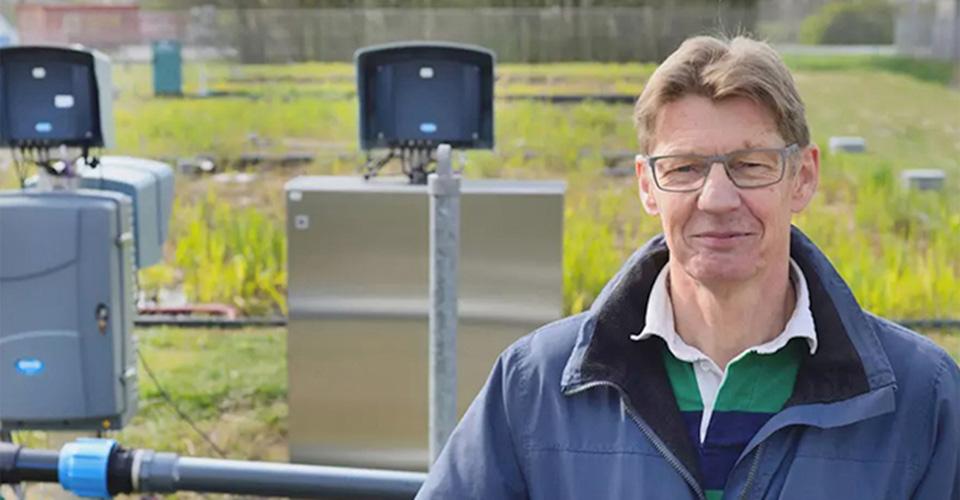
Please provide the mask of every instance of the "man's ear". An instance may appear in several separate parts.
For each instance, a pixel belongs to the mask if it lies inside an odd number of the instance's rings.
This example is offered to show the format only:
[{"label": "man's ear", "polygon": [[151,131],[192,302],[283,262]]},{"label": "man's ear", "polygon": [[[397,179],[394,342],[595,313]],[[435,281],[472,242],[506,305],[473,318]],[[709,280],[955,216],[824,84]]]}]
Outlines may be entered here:
[{"label": "man's ear", "polygon": [[657,188],[650,176],[651,172],[647,165],[646,159],[641,155],[637,155],[635,162],[635,167],[639,190],[639,195],[644,208],[647,213],[651,215],[659,215],[659,210],[654,192]]},{"label": "man's ear", "polygon": [[790,206],[792,213],[797,213],[801,211],[808,205],[816,191],[819,181],[820,159],[820,151],[816,144],[811,143],[810,145],[802,149],[798,154],[800,158],[794,161],[800,161],[796,172],[792,180]]}]

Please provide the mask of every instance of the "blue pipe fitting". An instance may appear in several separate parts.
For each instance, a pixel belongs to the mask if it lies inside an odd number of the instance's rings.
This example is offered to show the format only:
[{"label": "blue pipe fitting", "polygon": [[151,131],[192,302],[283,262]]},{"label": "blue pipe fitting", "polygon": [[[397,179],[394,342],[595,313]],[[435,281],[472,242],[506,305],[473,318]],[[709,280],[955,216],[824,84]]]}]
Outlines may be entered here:
[{"label": "blue pipe fitting", "polygon": [[61,449],[58,462],[58,472],[59,482],[63,488],[81,497],[104,498],[110,498],[107,481],[108,464],[112,452],[117,445],[117,441],[110,439],[86,438],[80,438],[73,442],[65,444]]}]

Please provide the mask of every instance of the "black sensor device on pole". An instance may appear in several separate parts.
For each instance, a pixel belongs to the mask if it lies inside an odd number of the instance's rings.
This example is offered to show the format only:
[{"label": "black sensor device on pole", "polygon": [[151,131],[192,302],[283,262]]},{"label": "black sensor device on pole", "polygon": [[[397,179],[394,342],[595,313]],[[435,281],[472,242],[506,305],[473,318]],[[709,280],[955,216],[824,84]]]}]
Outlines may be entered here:
[{"label": "black sensor device on pole", "polygon": [[28,147],[49,148],[61,146],[78,147],[110,147],[113,138],[111,85],[108,62],[92,52],[67,48],[19,46],[0,48],[0,106],[0,143],[8,147]]},{"label": "black sensor device on pole", "polygon": [[427,165],[434,161],[432,153],[442,142],[460,149],[492,149],[494,145],[493,120],[494,54],[489,50],[473,46],[445,43],[407,42],[369,47],[356,52],[357,88],[360,105],[360,143],[363,150],[386,149],[390,152],[384,159],[368,161],[366,177],[372,177],[392,158],[402,158],[404,171],[414,183],[426,183]]}]

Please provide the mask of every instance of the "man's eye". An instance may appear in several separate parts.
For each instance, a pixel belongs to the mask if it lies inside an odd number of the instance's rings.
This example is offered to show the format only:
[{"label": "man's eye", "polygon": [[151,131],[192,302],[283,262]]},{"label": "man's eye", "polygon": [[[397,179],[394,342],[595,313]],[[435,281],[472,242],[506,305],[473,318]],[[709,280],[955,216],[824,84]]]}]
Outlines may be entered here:
[{"label": "man's eye", "polygon": [[737,169],[769,169],[772,167],[769,165],[764,163],[746,162],[740,162],[735,165]]},{"label": "man's eye", "polygon": [[684,174],[697,173],[701,167],[695,163],[682,163],[680,164],[669,165],[665,170],[665,173],[674,174]]}]

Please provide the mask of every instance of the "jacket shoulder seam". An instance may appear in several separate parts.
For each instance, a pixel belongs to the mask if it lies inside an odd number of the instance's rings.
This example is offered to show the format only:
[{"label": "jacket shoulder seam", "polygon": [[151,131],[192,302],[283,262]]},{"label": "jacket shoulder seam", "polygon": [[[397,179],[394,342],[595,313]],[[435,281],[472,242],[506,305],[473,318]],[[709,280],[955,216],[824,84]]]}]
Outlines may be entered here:
[{"label": "jacket shoulder seam", "polygon": [[[533,355],[531,345],[536,337],[550,331],[581,320],[585,313],[568,316],[539,327],[532,332],[518,340],[511,349],[513,361],[512,365],[517,378],[517,394],[521,401],[529,401],[532,396],[530,389],[530,381],[534,368],[531,364]],[[519,449],[523,450],[523,456],[517,456],[526,465],[526,452],[532,449],[534,441],[531,432],[524,426],[511,425],[511,437],[516,445],[520,445]],[[516,418],[523,419],[524,415],[515,415]]]},{"label": "jacket shoulder seam", "polygon": [[[529,369],[530,343],[536,331],[523,337],[514,345],[514,352],[515,360],[514,370],[517,377],[517,393],[520,401],[529,401]],[[510,432],[513,443],[513,449],[519,464],[522,476],[529,465],[526,451],[529,446],[529,439],[527,429],[523,426],[516,425],[516,419],[524,419],[525,415],[514,415],[514,421],[510,423]],[[517,407],[523,407],[519,403]]]},{"label": "jacket shoulder seam", "polygon": [[[932,454],[936,447],[936,438],[935,434],[937,426],[936,418],[937,419],[936,411],[937,410],[941,384],[948,367],[952,360],[945,356],[939,356],[939,361],[934,375],[929,382],[930,386],[929,398],[924,406],[924,411],[925,417],[923,422],[929,426],[930,432],[929,437],[931,438],[925,447],[923,456],[916,457],[913,461],[916,465],[917,470],[922,473],[924,468],[924,464],[928,463]],[[900,327],[907,331],[907,329]]]}]

